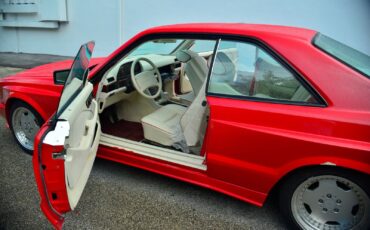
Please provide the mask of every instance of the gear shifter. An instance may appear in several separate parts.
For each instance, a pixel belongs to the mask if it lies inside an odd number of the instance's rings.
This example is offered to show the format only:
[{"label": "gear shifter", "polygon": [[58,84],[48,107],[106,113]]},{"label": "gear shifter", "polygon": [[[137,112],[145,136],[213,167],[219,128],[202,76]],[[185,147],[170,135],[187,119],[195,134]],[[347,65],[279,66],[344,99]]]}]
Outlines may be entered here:
[{"label": "gear shifter", "polygon": [[168,92],[161,91],[161,95],[160,93],[161,99],[163,99],[164,101],[168,101],[169,100],[169,96]]},{"label": "gear shifter", "polygon": [[159,98],[157,101],[157,103],[162,104],[168,101],[169,99],[169,97],[168,92],[165,92],[161,91]]}]

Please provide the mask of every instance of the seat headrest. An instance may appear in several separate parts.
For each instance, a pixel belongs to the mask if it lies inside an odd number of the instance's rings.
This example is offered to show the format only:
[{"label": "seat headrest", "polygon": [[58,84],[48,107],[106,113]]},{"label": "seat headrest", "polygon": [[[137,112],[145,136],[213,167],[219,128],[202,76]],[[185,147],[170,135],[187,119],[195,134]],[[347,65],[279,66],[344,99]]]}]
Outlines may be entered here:
[{"label": "seat headrest", "polygon": [[225,53],[221,51],[219,52],[218,52],[214,61],[215,63],[213,67],[213,73],[221,75],[225,75],[229,74],[234,75],[235,73],[235,66],[230,57],[225,54]]},{"label": "seat headrest", "polygon": [[185,63],[189,61],[192,57],[191,54],[187,53],[190,51],[186,51],[180,50],[182,51],[178,51],[176,54],[176,58],[181,62]]}]

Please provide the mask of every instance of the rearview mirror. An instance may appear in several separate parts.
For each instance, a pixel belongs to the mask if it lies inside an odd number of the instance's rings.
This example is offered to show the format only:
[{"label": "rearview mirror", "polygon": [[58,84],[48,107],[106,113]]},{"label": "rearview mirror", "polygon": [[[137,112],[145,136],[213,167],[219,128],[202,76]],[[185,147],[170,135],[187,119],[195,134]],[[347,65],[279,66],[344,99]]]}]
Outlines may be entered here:
[{"label": "rearview mirror", "polygon": [[68,75],[70,71],[70,69],[65,69],[67,70],[62,70],[54,71],[53,76],[54,80],[54,84],[59,85],[64,85],[64,84],[67,79]]}]

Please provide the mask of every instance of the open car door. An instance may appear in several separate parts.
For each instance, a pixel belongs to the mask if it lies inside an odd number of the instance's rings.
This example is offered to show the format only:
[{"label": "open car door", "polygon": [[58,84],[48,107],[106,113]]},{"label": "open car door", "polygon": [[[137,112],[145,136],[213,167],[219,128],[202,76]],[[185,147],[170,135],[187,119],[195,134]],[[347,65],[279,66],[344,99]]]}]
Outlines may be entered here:
[{"label": "open car door", "polygon": [[41,208],[46,217],[53,225],[56,229],[61,229],[64,221],[63,214],[72,210],[75,208],[80,198],[92,168],[99,142],[101,131],[98,116],[98,108],[97,103],[93,98],[93,85],[87,81],[88,69],[89,62],[94,46],[94,42],[90,42],[82,45],[73,63],[65,84],[60,100],[57,112],[40,130],[35,139],[35,145],[33,159],[34,173],[41,199]]}]

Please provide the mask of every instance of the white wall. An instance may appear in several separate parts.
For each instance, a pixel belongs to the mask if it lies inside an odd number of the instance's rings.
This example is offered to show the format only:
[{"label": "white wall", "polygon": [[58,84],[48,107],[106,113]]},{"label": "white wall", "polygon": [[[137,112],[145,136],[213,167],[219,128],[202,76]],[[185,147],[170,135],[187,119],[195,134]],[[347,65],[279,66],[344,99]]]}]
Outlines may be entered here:
[{"label": "white wall", "polygon": [[313,29],[321,32],[361,51],[370,55],[370,0],[202,0],[188,0],[184,1],[172,0],[159,0],[155,1],[139,0],[126,0],[124,3],[125,14],[123,15],[124,29],[124,41],[138,32],[145,28],[158,25],[188,22],[237,22],[285,25],[303,27]]},{"label": "white wall", "polygon": [[296,26],[314,29],[319,31],[370,55],[370,0],[239,0],[188,0],[184,1],[174,0],[118,0],[114,1],[90,0],[67,0],[67,7],[68,23],[62,23],[59,29],[55,30],[45,29],[18,29],[0,28],[0,52],[8,51],[15,52],[56,54],[61,55],[74,55],[80,44],[89,40],[96,40],[95,56],[107,55],[120,45],[138,32],[149,27],[168,24],[191,22],[237,22],[275,24]]},{"label": "white wall", "polygon": [[68,23],[61,23],[59,29],[8,28],[4,28],[0,27],[0,52],[12,52],[35,53],[74,56],[82,43],[95,39],[96,44],[94,52],[95,56],[102,56],[108,54],[121,44],[120,39],[120,29],[122,25],[120,18],[120,13],[121,1],[86,0],[67,0],[67,11]]}]

